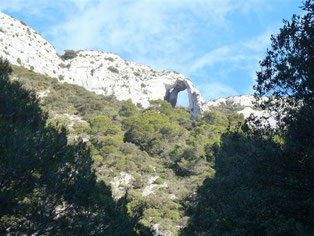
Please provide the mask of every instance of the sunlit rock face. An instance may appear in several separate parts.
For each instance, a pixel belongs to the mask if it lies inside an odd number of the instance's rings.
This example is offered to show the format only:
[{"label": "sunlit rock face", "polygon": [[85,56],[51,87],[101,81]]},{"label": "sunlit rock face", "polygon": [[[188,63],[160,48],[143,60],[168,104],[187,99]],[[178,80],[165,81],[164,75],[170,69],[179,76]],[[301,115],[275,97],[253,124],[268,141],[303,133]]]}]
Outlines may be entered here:
[{"label": "sunlit rock face", "polygon": [[238,106],[239,110],[236,112],[243,115],[245,119],[249,118],[252,115],[256,117],[265,125],[267,124],[274,128],[278,127],[277,126],[277,122],[275,118],[278,114],[275,112],[271,112],[263,110],[257,108],[256,105],[261,102],[267,100],[266,96],[258,102],[257,101],[255,97],[251,95],[240,95],[236,96],[232,96],[227,98],[221,98],[207,102],[206,106],[203,107],[205,111],[213,109],[216,107],[229,105],[234,106]]},{"label": "sunlit rock face", "polygon": [[173,107],[176,105],[178,93],[186,89],[189,97],[189,107],[193,117],[203,112],[205,102],[199,91],[195,87],[191,81],[181,74],[176,72],[156,71],[146,65],[124,60],[116,54],[97,51],[84,50],[75,52],[70,50],[67,56],[63,58],[57,55],[55,48],[39,34],[24,23],[17,20],[0,12],[0,55],[8,59],[12,64],[22,66],[33,71],[53,77],[57,78],[60,82],[65,82],[82,86],[89,90],[99,94],[115,96],[119,100],[123,100],[132,99],[133,103],[140,104],[145,108],[149,106],[149,100],[164,99],[170,102]]}]

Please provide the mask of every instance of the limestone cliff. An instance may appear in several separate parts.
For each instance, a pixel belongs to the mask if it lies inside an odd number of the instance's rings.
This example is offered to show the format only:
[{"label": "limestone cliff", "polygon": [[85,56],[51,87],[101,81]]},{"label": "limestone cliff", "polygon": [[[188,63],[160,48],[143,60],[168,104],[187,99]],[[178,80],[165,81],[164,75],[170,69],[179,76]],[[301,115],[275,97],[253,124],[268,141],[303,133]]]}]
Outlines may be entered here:
[{"label": "limestone cliff", "polygon": [[149,67],[141,64],[124,60],[116,54],[97,51],[67,51],[63,57],[59,56],[56,52],[55,48],[39,34],[24,23],[4,14],[0,12],[0,55],[8,59],[12,64],[21,66],[39,73],[48,75],[59,79],[59,81],[79,85],[98,94],[109,95],[113,95],[119,100],[124,100],[131,99],[135,104],[139,103],[144,107],[149,107],[149,100],[161,99],[165,99],[175,106],[178,92],[186,89],[188,93],[190,109],[192,116],[202,113],[206,104],[201,94],[195,87],[192,82],[183,75],[176,72],[156,71]]}]

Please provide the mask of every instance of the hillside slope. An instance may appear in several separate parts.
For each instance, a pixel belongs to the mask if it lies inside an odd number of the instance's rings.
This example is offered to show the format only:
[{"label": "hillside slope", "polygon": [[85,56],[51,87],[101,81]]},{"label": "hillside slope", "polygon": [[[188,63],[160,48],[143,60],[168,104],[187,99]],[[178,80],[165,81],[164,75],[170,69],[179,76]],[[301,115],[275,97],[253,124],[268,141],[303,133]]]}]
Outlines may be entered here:
[{"label": "hillside slope", "polygon": [[214,154],[216,149],[219,145],[221,135],[226,131],[228,127],[232,128],[239,122],[243,122],[243,117],[234,113],[206,112],[192,122],[190,114],[185,109],[172,108],[170,104],[161,100],[154,100],[148,109],[139,108],[129,100],[121,102],[113,96],[98,95],[79,86],[66,83],[60,83],[57,79],[48,77],[14,65],[12,79],[21,81],[27,89],[35,89],[41,100],[42,107],[49,112],[50,118],[49,122],[56,125],[67,125],[69,141],[80,138],[87,142],[91,150],[98,181],[103,181],[112,188],[115,199],[125,199],[129,215],[139,219],[136,230],[142,235],[177,235],[182,228],[186,226],[188,219],[185,210],[198,187],[207,176],[213,176]]}]

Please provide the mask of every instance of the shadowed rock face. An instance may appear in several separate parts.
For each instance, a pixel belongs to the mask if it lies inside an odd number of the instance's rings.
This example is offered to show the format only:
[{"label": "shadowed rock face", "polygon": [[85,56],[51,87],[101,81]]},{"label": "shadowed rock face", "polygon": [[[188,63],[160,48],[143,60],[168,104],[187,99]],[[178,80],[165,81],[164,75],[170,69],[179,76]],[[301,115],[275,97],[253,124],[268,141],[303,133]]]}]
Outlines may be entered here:
[{"label": "shadowed rock face", "polygon": [[165,83],[165,89],[166,89],[165,93],[164,100],[167,101],[174,107],[176,106],[177,102],[178,93],[185,90],[186,89],[188,94],[189,102],[189,107],[192,118],[193,119],[195,118],[197,114],[201,114],[203,112],[205,103],[203,98],[199,92],[195,87],[192,82],[183,76],[182,75],[178,75],[175,77],[167,83]]},{"label": "shadowed rock face", "polygon": [[[187,88],[186,84],[182,83],[177,83],[176,86],[170,89],[167,90],[164,100],[169,102],[172,106],[174,108],[176,106],[177,102],[178,93],[185,90],[186,88],[187,90]],[[172,89],[172,92],[171,90]]]}]

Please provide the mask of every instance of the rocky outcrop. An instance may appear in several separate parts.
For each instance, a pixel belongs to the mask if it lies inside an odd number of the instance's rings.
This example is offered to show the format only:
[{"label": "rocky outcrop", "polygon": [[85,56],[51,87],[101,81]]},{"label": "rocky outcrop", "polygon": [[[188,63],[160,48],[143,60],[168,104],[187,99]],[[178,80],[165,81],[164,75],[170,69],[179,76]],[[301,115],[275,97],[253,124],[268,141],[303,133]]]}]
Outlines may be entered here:
[{"label": "rocky outcrop", "polygon": [[[210,110],[220,106],[236,106],[235,109],[238,113],[243,114],[244,118],[246,119],[252,115],[258,118],[262,124],[268,124],[272,127],[275,128],[277,124],[277,122],[275,118],[277,114],[274,112],[271,113],[265,110],[262,110],[256,107],[257,102],[255,97],[251,95],[240,95],[236,96],[232,96],[227,98],[221,98],[214,100],[210,101],[204,106],[204,110]],[[268,98],[264,97],[261,101],[265,100]]]},{"label": "rocky outcrop", "polygon": [[232,96],[225,98],[221,98],[207,102],[205,109],[209,109],[209,107],[215,106],[219,106],[223,104],[228,105],[226,104],[234,105],[238,105],[244,107],[253,107],[256,101],[256,99],[251,95],[240,95],[236,96]]},{"label": "rocky outcrop", "polygon": [[79,85],[98,94],[109,95],[113,95],[119,100],[124,100],[131,99],[136,104],[140,104],[144,107],[149,107],[149,100],[163,99],[167,100],[175,107],[178,93],[186,89],[189,97],[189,105],[192,116],[202,113],[206,104],[200,93],[191,81],[181,74],[176,72],[156,71],[149,67],[141,64],[124,60],[116,54],[97,51],[69,51],[62,57],[57,54],[55,48],[39,34],[24,23],[17,20],[0,12],[0,56],[7,58],[13,65],[19,65],[36,72],[57,78],[60,81]]}]

